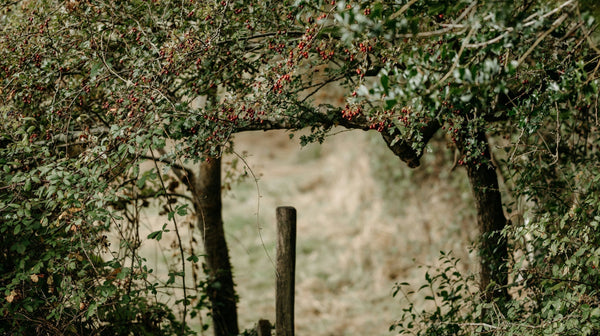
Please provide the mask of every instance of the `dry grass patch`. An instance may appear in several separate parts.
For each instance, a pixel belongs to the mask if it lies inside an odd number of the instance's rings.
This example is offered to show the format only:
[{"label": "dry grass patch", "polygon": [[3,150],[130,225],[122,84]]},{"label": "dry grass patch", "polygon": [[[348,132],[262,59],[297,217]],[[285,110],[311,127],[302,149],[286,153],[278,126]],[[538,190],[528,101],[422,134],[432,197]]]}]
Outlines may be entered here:
[{"label": "dry grass patch", "polygon": [[[298,211],[296,327],[298,334],[327,335],[389,335],[388,327],[398,315],[401,305],[390,296],[394,283],[404,281],[421,284],[423,271],[417,266],[436,263],[439,250],[452,250],[466,261],[465,268],[473,262],[467,252],[468,241],[474,237],[475,228],[468,190],[455,183],[463,172],[458,171],[443,177],[433,174],[403,173],[407,179],[396,187],[404,189],[390,195],[401,199],[390,199],[389,184],[399,181],[381,181],[383,174],[375,169],[372,160],[390,160],[390,169],[405,170],[405,165],[392,155],[378,155],[388,150],[376,134],[354,131],[332,136],[322,145],[315,144],[302,148],[284,132],[256,132],[236,135],[235,144],[237,153],[246,152],[248,165],[258,177],[259,194],[251,178],[235,186],[225,201],[224,216],[240,300],[239,313],[242,328],[249,328],[260,318],[274,319],[274,268],[267,254],[274,258],[275,224],[275,207],[282,205],[293,205]],[[438,170],[450,170],[451,162]],[[421,169],[429,169],[426,161]],[[414,180],[426,176],[424,180]]]}]

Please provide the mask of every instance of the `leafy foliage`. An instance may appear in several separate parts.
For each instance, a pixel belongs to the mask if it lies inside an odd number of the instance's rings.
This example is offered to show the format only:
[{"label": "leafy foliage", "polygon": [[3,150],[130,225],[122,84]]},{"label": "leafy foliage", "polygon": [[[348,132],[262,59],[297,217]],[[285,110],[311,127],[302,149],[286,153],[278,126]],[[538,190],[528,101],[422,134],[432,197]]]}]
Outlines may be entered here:
[{"label": "leafy foliage", "polygon": [[[322,141],[333,126],[379,131],[390,149],[410,166],[415,167],[433,134],[441,130],[460,154],[456,163],[478,173],[496,165],[505,178],[505,210],[514,214],[502,237],[509,242],[515,259],[502,261],[512,271],[510,284],[495,283],[511,291],[511,299],[494,315],[494,304],[472,294],[466,278],[447,267],[425,279],[438,306],[433,314],[415,314],[411,305],[405,318],[436,323],[399,323],[405,331],[445,333],[476,332],[537,334],[563,324],[564,333],[597,333],[598,313],[597,189],[598,157],[598,53],[594,33],[597,8],[588,1],[443,1],[439,0],[381,1],[106,1],[3,1],[0,10],[0,201],[1,237],[0,288],[5,298],[0,309],[3,331],[64,330],[72,334],[119,333],[126,328],[187,333],[186,319],[192,299],[205,302],[187,293],[178,302],[183,308],[182,319],[156,300],[157,287],[138,252],[141,237],[125,229],[119,252],[106,261],[99,258],[106,246],[104,234],[124,222],[134,223],[145,198],[163,198],[168,222],[178,231],[178,218],[187,215],[189,201],[175,199],[157,162],[180,169],[189,161],[198,162],[228,149],[232,133],[253,130],[312,128],[302,142]],[[314,104],[313,96],[333,84],[343,87],[345,102],[339,107],[332,103]],[[197,263],[198,257],[179,242],[179,261]],[[174,285],[177,277],[187,283],[184,264],[171,272],[165,285]],[[155,161],[155,171],[143,173],[138,165],[150,155]],[[159,240],[167,226],[145,237]],[[207,286],[195,278],[195,287]]]}]

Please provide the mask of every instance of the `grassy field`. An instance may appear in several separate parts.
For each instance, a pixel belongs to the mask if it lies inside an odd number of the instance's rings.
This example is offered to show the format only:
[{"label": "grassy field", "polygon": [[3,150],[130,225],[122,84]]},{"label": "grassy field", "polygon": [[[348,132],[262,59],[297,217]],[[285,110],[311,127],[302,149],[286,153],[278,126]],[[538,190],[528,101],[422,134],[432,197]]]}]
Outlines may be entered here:
[{"label": "grassy field", "polygon": [[[402,301],[391,296],[394,283],[407,281],[419,286],[423,281],[423,269],[418,266],[435,264],[440,250],[451,251],[463,260],[462,266],[466,270],[476,262],[468,252],[469,246],[476,233],[474,213],[464,171],[460,169],[451,172],[451,154],[446,149],[443,141],[427,155],[421,168],[410,170],[401,161],[391,154],[377,133],[353,131],[338,134],[327,139],[323,145],[314,144],[303,148],[285,132],[259,132],[236,135],[235,142],[236,153],[243,156],[258,181],[251,176],[240,183],[233,184],[224,201],[224,218],[239,297],[239,312],[241,328],[251,328],[259,318],[275,319],[274,302],[274,267],[271,260],[275,254],[275,208],[286,204],[296,207],[298,214],[296,297],[296,329],[298,335],[389,335],[388,327],[397,318],[402,307]],[[229,156],[225,163],[237,156]]]},{"label": "grassy field", "polygon": [[[290,141],[289,133],[276,131],[238,134],[234,139],[236,154],[223,157],[225,176],[232,160],[242,157],[234,176],[246,171],[248,176],[239,182],[234,182],[224,196],[224,221],[239,299],[239,317],[241,330],[252,328],[260,318],[275,321],[275,273],[272,259],[275,255],[275,210],[277,206],[288,205],[296,207],[298,214],[296,289],[296,329],[298,335],[390,335],[389,327],[400,315],[404,302],[391,296],[395,282],[409,282],[418,287],[424,282],[424,266],[436,264],[440,251],[451,251],[462,260],[460,267],[467,272],[477,263],[468,248],[476,235],[474,212],[465,172],[461,169],[451,170],[453,153],[447,149],[443,139],[438,139],[425,156],[420,168],[412,170],[392,154],[376,132],[348,131],[339,130],[338,134],[330,137],[321,145],[317,144],[301,147],[296,137]],[[145,238],[150,232],[158,230],[166,223],[171,232],[165,233],[161,241],[144,240],[139,254],[146,258],[158,282],[165,281],[169,268],[177,270],[179,266],[177,244],[173,228],[164,215],[159,215],[160,207],[155,204],[140,214],[140,237]],[[201,238],[196,229],[190,228],[193,218],[178,217],[178,223],[185,246],[195,246],[195,254],[202,253]],[[158,298],[172,304],[182,295],[181,291],[167,290]],[[197,318],[191,323],[200,331],[200,324]],[[188,285],[192,284],[188,269]],[[204,322],[211,321],[204,315]]]}]

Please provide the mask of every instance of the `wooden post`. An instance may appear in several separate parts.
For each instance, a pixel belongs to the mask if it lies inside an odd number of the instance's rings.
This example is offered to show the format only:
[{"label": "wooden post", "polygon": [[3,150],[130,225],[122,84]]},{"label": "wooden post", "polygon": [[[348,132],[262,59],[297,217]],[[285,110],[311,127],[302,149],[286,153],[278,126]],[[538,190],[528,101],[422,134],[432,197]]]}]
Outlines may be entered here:
[{"label": "wooden post", "polygon": [[262,319],[258,321],[257,330],[257,335],[260,336],[271,336],[271,325],[269,321],[264,319]]},{"label": "wooden post", "polygon": [[296,242],[296,211],[294,207],[278,207],[276,211],[278,239],[277,242],[277,256],[276,275],[277,279],[276,284],[276,336],[294,336],[294,302],[295,280],[295,264]]}]

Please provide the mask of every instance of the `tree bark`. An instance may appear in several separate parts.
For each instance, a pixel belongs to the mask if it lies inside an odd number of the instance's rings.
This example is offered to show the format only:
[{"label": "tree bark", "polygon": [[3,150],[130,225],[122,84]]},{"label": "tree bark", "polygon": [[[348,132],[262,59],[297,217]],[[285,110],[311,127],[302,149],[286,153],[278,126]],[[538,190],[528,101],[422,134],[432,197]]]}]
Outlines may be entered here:
[{"label": "tree bark", "polygon": [[[489,300],[498,299],[502,300],[508,298],[507,285],[508,280],[506,262],[508,258],[508,250],[506,238],[501,233],[507,222],[503,210],[497,175],[495,168],[492,164],[487,138],[484,132],[479,132],[476,136],[478,142],[485,143],[485,151],[482,157],[485,161],[480,165],[470,159],[466,164],[466,168],[477,210],[477,222],[480,233],[480,244],[479,249],[481,269],[480,284],[481,289],[484,293],[485,298]],[[460,150],[464,154],[465,149],[461,146]]]},{"label": "tree bark", "polygon": [[[424,148],[441,126],[439,122],[435,119],[428,122],[423,128],[421,132],[421,137],[420,141],[410,141],[399,138],[396,142],[396,137],[400,137],[400,134],[397,134],[398,132],[389,133],[387,129],[381,132],[382,137],[391,151],[411,168],[417,168],[420,164],[420,160],[424,153]],[[420,144],[418,152],[413,146],[415,142]]]},{"label": "tree bark", "polygon": [[223,228],[221,190],[221,158],[212,158],[200,164],[199,173],[195,178],[193,191],[196,201],[194,205],[197,216],[197,225],[201,232],[205,248],[205,259],[209,275],[208,295],[212,306],[212,316],[215,336],[225,336],[238,335],[239,331],[237,319],[237,301],[228,249]]}]

